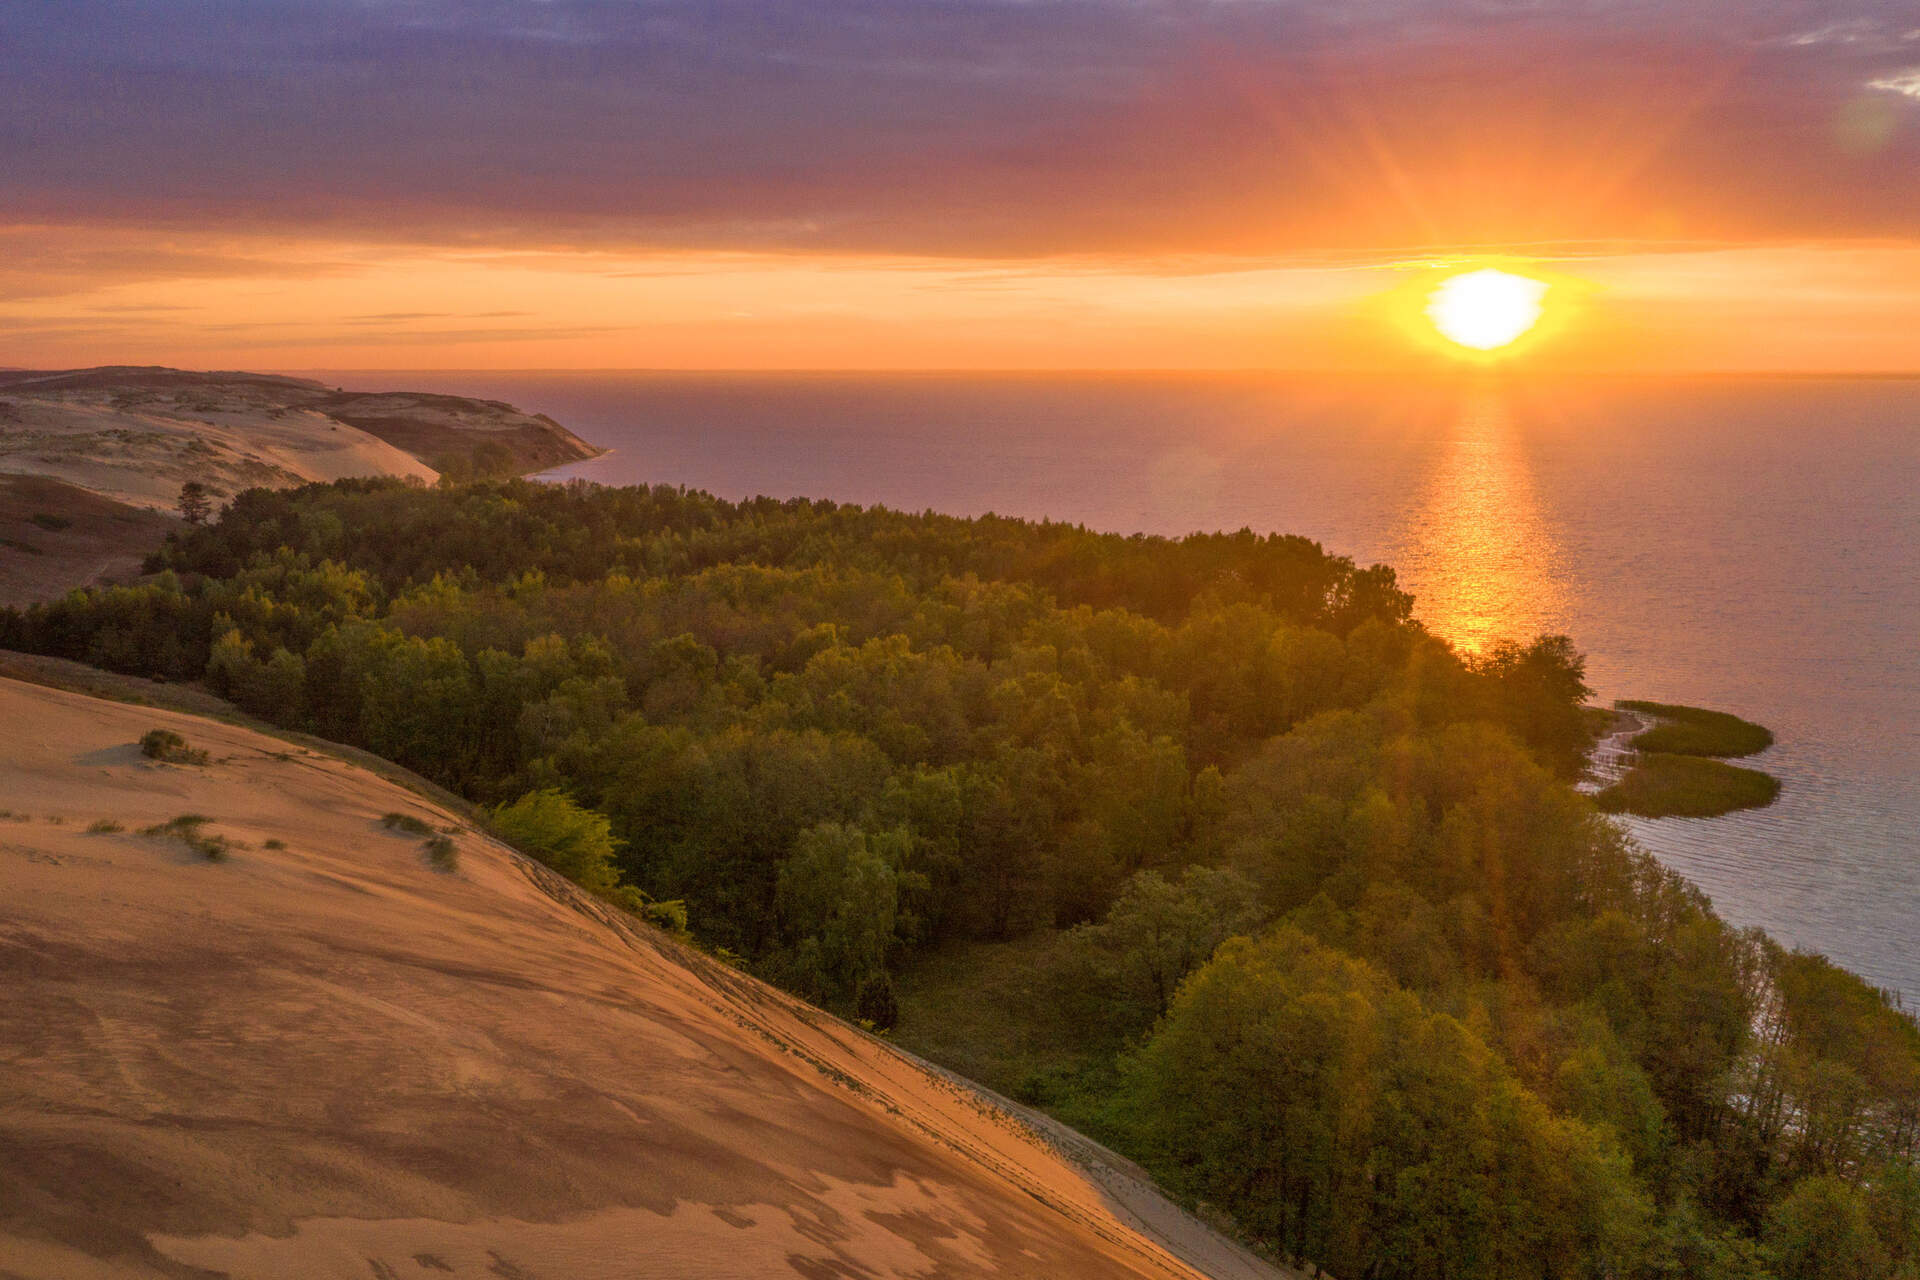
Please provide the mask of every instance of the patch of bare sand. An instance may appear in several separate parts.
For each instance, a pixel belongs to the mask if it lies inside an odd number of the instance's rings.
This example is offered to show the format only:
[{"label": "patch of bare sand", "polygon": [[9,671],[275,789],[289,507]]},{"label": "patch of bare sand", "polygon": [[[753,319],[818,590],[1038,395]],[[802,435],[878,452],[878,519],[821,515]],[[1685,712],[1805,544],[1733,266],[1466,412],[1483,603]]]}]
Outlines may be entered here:
[{"label": "patch of bare sand", "polygon": [[[0,1271],[27,1277],[464,1275],[471,1277],[889,1276],[1192,1277],[1171,1250],[1204,1260],[1206,1231],[1189,1218],[1180,1241],[1148,1238],[1076,1165],[1010,1113],[876,1041],[613,912],[411,792],[340,759],[226,724],[6,680],[0,696],[0,908]],[[458,870],[433,871],[417,839],[389,833],[378,819],[396,809],[457,830]],[[223,862],[137,830],[189,812],[237,844]],[[205,767],[152,764],[132,744],[154,726],[171,727],[213,756]]]}]

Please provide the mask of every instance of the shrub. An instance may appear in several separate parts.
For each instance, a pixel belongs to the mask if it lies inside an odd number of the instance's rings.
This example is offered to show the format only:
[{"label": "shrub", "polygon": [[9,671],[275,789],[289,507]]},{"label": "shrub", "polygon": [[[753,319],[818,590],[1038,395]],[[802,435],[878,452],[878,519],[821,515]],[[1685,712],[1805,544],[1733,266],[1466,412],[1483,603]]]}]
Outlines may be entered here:
[{"label": "shrub", "polygon": [[612,862],[616,847],[607,816],[580,806],[557,788],[530,792],[491,811],[491,827],[501,838],[594,893],[608,896],[619,886],[618,873]]},{"label": "shrub", "polygon": [[167,822],[141,829],[140,835],[177,839],[209,861],[223,861],[231,844],[225,837],[207,834],[201,829],[212,820],[200,814],[179,815]]},{"label": "shrub", "polygon": [[71,527],[72,523],[70,519],[50,513],[36,513],[30,517],[31,522],[43,529],[50,531],[60,531]]},{"label": "shrub", "polygon": [[679,899],[657,900],[637,887],[622,883],[601,896],[628,913],[680,935],[686,935],[688,931],[688,916],[685,902]]},{"label": "shrub", "polygon": [[205,750],[192,749],[180,734],[167,729],[155,728],[144,734],[138,742],[144,757],[167,763],[202,765],[208,763],[209,755]]},{"label": "shrub", "polygon": [[99,819],[90,824],[86,830],[88,834],[112,834],[124,831],[123,825],[115,821],[107,819]]},{"label": "shrub", "polygon": [[165,759],[186,747],[185,739],[173,731],[155,728],[145,733],[138,742],[141,750],[146,757],[156,759]]},{"label": "shrub", "polygon": [[643,894],[645,901],[638,914],[650,922],[677,934],[686,935],[689,929],[689,915],[684,899],[667,899],[655,900]]},{"label": "shrub", "polygon": [[184,814],[176,817],[164,823],[142,828],[139,834],[146,836],[175,834],[180,831],[195,829],[212,821],[208,816],[197,814]]},{"label": "shrub", "polygon": [[431,834],[432,830],[430,824],[413,815],[399,812],[389,812],[381,818],[382,825],[389,830],[397,830],[405,834],[423,836]]},{"label": "shrub", "polygon": [[444,835],[438,835],[424,842],[423,846],[430,862],[436,869],[445,872],[452,872],[457,868],[458,850],[456,843],[452,838]]},{"label": "shrub", "polygon": [[891,977],[883,972],[868,978],[860,983],[855,998],[855,1016],[882,1030],[889,1030],[896,1026],[899,1018],[899,1010]]},{"label": "shrub", "polygon": [[263,848],[267,850],[283,850],[287,848],[286,842],[277,838],[269,838],[263,842]]}]

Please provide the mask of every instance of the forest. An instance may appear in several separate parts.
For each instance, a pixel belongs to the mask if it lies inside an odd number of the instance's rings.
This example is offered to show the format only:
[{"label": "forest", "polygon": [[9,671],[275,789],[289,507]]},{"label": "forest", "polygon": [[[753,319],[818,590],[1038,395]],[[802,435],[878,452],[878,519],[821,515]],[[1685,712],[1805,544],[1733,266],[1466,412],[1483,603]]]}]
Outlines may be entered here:
[{"label": "forest", "polygon": [[1892,999],[1826,961],[1729,925],[1573,789],[1592,735],[1582,657],[1567,637],[1539,637],[1464,655],[1422,629],[1388,568],[1361,568],[1303,538],[1235,533],[1168,540],[988,516],[970,519],[804,500],[730,502],[678,487],[356,481],[241,494],[213,522],[174,534],[138,586],[93,589],[0,616],[0,645],[168,680],[200,680],[256,717],[380,753],[490,809],[500,831],[588,886],[791,991],[883,1030],[942,1014],[901,994],[937,966],[965,990],[989,955],[1045,954],[1050,980],[1023,1015],[1078,1065],[1014,1091],[1093,1132],[1276,1257],[1308,1260],[1344,1280],[1683,1277],[1717,1280],[1920,1280],[1920,1027]]}]

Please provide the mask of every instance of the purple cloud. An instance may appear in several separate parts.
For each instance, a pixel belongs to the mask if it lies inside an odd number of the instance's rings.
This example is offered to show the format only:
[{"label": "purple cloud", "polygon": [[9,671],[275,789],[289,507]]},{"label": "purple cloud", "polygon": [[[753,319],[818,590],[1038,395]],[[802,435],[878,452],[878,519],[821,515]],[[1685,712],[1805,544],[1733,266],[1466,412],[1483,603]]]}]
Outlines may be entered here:
[{"label": "purple cloud", "polygon": [[1557,0],[1514,2],[1239,0],[721,0],[17,0],[0,11],[0,160],[8,218],[327,231],[443,241],[820,248],[966,254],[1190,249],[1252,251],[1469,242],[1663,237],[1920,236],[1920,100],[1901,89],[1920,60],[1910,4]]}]

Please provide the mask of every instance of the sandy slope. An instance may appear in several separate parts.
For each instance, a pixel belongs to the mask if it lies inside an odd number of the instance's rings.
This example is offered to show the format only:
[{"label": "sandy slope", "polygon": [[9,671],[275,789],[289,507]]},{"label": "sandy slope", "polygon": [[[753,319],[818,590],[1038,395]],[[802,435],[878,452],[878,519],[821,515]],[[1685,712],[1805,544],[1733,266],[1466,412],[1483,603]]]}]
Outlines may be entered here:
[{"label": "sandy slope", "polygon": [[[211,721],[0,680],[0,873],[0,1273],[8,1276],[511,1277],[898,1276],[1191,1277],[1170,1247],[1221,1275],[1256,1276],[1260,1268],[1141,1187],[1119,1216],[1107,1193],[1006,1112],[883,1045],[599,907],[542,869],[463,827],[457,872],[431,870],[416,838],[384,831],[379,816],[400,809],[447,827],[458,822],[414,794],[339,759]],[[191,811],[243,846],[219,863],[136,829]],[[214,754],[206,767],[158,765],[140,758],[134,739],[163,724]],[[122,834],[88,833],[99,819],[124,824]]]}]

